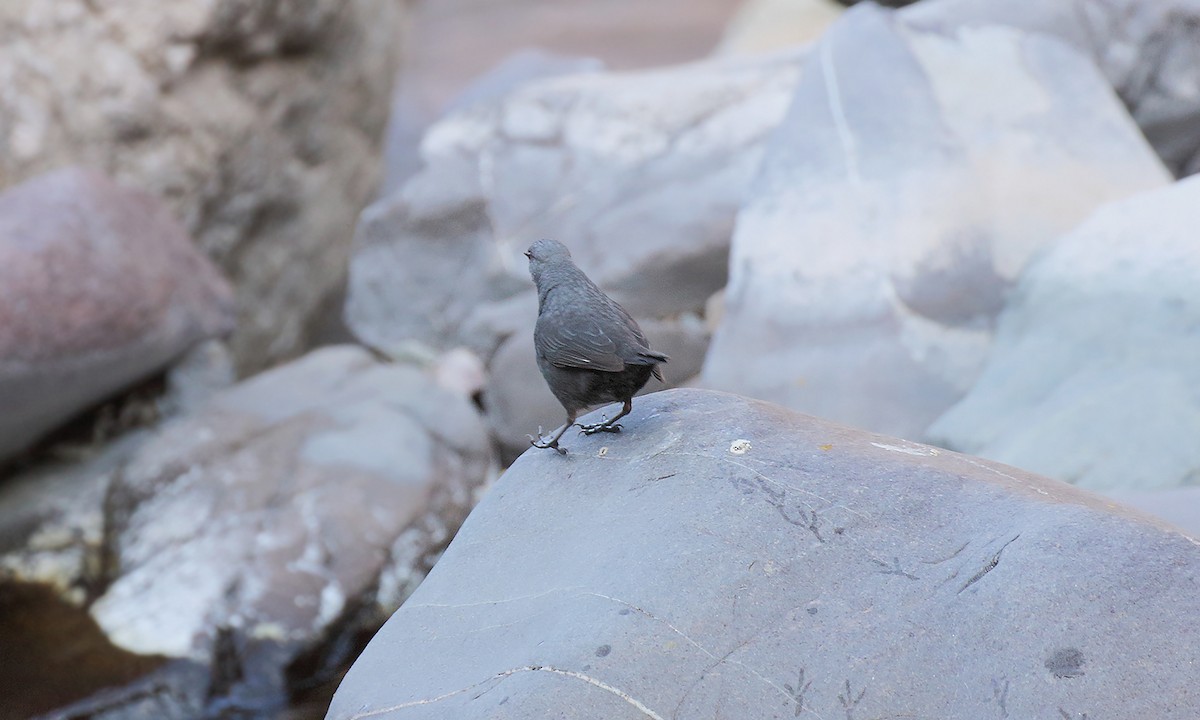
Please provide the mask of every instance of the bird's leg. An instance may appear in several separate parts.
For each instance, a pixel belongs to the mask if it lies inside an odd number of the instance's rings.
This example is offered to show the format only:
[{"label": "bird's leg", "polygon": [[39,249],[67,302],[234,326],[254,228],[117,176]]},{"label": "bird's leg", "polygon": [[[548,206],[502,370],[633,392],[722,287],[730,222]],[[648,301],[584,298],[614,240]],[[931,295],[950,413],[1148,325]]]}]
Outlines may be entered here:
[{"label": "bird's leg", "polygon": [[599,432],[619,432],[621,428],[617,421],[632,411],[632,399],[627,399],[624,403],[622,411],[612,418],[599,423],[587,425],[580,425],[582,434],[589,435]]},{"label": "bird's leg", "polygon": [[560,455],[564,455],[568,452],[563,448],[559,447],[558,442],[567,429],[574,425],[577,412],[568,412],[567,421],[552,439],[547,440],[541,437],[541,428],[539,425],[538,436],[536,439],[531,435],[527,435],[530,441],[531,446],[542,449],[549,448],[555,449]]}]

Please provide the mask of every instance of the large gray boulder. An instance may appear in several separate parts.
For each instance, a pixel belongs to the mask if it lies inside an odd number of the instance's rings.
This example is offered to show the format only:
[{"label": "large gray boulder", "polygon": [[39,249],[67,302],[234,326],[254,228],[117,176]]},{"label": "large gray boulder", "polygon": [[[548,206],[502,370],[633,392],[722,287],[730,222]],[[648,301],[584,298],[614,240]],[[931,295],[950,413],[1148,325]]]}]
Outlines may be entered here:
[{"label": "large gray boulder", "polygon": [[1047,2],[1043,0],[926,0],[904,11],[905,21],[915,27],[939,31],[1002,24],[1058,37],[1090,57],[1116,90],[1151,143],[1170,169],[1180,176],[1200,171],[1200,0],[1072,0],[1068,2]]},{"label": "large gray boulder", "polygon": [[1020,270],[1032,254],[1103,203],[1167,183],[1169,176],[1091,61],[1058,40],[1005,27],[987,27],[945,32],[911,30],[892,12],[866,4],[847,11],[813,49],[788,114],[771,139],[764,163],[739,217],[731,254],[725,313],[713,339],[703,373],[704,384],[777,401],[794,408],[877,431],[914,438],[970,388],[985,359],[993,325]]},{"label": "large gray boulder", "polygon": [[[485,429],[469,399],[437,386],[430,374],[410,366],[381,363],[360,347],[325,348],[221,392],[195,413],[169,423],[129,449],[115,448],[86,465],[37,471],[0,486],[0,609],[9,598],[38,597],[20,614],[31,640],[26,655],[40,680],[6,693],[6,704],[28,708],[54,700],[45,710],[155,670],[152,682],[128,686],[104,703],[136,718],[148,706],[149,717],[190,718],[218,710],[273,714],[291,694],[330,677],[353,649],[360,633],[372,631],[414,589],[474,502],[473,493],[492,473],[491,449]],[[78,665],[90,669],[70,684],[53,684]],[[0,663],[0,687],[13,687],[14,670]],[[67,643],[61,628],[85,629]],[[152,709],[160,703],[181,709],[165,715]]]},{"label": "large gray boulder", "polygon": [[1200,238],[1200,177],[1106,206],[1036,259],[1021,277],[1012,302],[1000,319],[994,346],[982,375],[968,394],[929,428],[928,437],[939,444],[991,458],[1093,489],[1145,490],[1200,483],[1200,293]]},{"label": "large gray boulder", "polygon": [[566,457],[547,451],[527,451],[488,492],[424,583],[374,638],[341,684],[327,716],[330,720],[432,718],[934,718],[945,719],[1064,717],[1191,718],[1200,714],[1193,669],[1200,658],[1200,549],[1195,538],[1077,488],[972,457],[855,430],[736,396],[699,390],[672,390],[640,398],[621,435],[568,438]]},{"label": "large gray boulder", "polygon": [[404,3],[331,0],[172,0],[124,0],[114,4],[87,0],[0,2],[0,83],[0,185],[8,185],[68,163],[85,163],[164,199],[204,251],[230,275],[236,288],[240,321],[231,343],[240,368],[250,371],[303,350],[324,298],[343,282],[355,218],[374,192],[380,168],[380,141],[393,74],[399,64]]},{"label": "large gray boulder", "polygon": [[81,411],[160,370],[200,341],[229,333],[235,325],[233,293],[217,269],[196,250],[186,232],[159,201],[145,193],[121,187],[100,173],[78,168],[67,168],[32,179],[0,194],[0,461],[23,449]]}]

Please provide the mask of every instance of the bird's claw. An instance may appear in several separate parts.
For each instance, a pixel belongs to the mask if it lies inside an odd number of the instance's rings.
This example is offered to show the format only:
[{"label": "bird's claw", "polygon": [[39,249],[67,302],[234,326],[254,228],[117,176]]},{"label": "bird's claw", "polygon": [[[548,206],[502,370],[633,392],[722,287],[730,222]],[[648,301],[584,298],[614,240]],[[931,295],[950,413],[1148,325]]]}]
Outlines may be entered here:
[{"label": "bird's claw", "polygon": [[580,425],[580,433],[586,435],[590,435],[601,432],[616,433],[621,431],[621,424],[617,423],[608,423],[602,422],[588,425]]},{"label": "bird's claw", "polygon": [[550,448],[555,450],[561,455],[567,455],[567,450],[559,446],[557,439],[546,442],[542,436],[542,428],[539,426],[537,439],[532,435],[527,434],[527,438],[529,439],[531,446],[541,449],[545,449]]}]

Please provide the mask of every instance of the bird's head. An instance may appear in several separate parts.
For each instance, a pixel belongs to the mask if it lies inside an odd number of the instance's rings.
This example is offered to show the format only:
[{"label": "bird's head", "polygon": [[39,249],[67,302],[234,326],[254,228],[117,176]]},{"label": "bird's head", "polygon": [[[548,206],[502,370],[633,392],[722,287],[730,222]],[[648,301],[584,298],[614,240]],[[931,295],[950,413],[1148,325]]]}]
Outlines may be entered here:
[{"label": "bird's head", "polygon": [[547,239],[541,239],[534,242],[524,254],[529,260],[529,269],[535,283],[539,283],[539,279],[547,268],[565,263],[572,264],[571,255],[567,247],[558,241]]}]

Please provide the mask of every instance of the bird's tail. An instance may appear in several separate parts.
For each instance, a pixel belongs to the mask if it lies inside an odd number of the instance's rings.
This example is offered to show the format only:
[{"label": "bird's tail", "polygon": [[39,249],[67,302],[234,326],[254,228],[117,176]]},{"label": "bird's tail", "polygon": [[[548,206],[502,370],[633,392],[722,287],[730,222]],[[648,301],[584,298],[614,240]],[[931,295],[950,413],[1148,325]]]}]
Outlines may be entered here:
[{"label": "bird's tail", "polygon": [[637,351],[638,356],[643,362],[637,364],[650,364],[665,363],[669,361],[669,357],[663,353],[648,349],[646,349]]},{"label": "bird's tail", "polygon": [[638,351],[639,359],[645,361],[637,364],[653,364],[652,375],[661,382],[665,382],[661,371],[657,364],[661,363],[665,363],[669,361],[669,357],[663,353],[648,349]]}]

